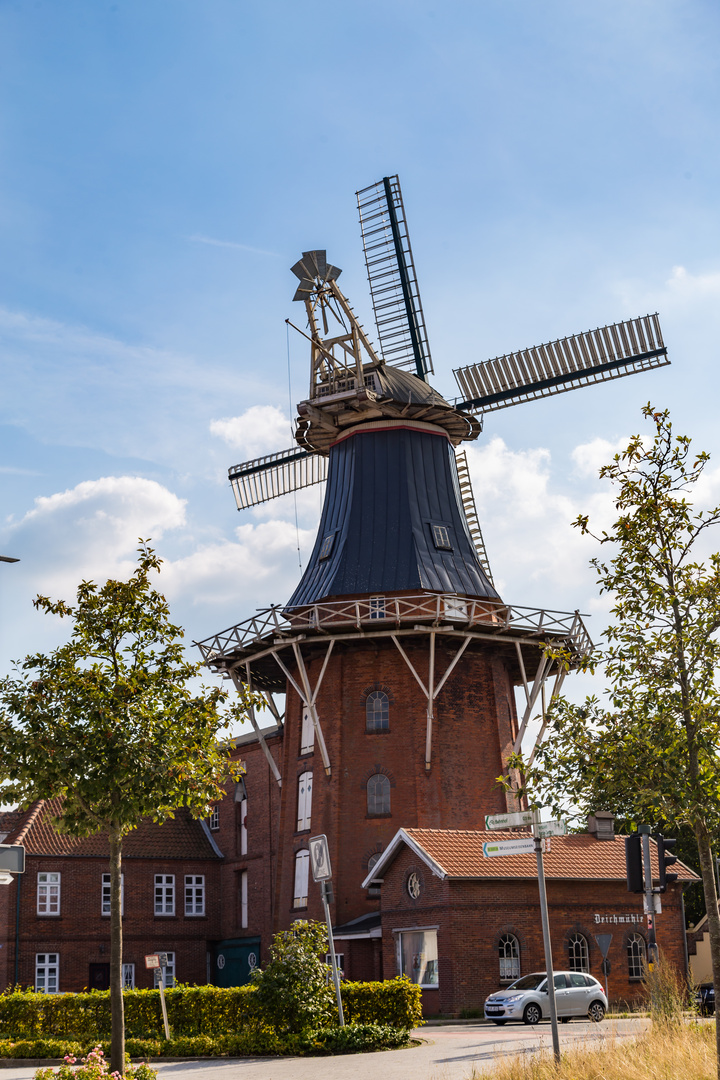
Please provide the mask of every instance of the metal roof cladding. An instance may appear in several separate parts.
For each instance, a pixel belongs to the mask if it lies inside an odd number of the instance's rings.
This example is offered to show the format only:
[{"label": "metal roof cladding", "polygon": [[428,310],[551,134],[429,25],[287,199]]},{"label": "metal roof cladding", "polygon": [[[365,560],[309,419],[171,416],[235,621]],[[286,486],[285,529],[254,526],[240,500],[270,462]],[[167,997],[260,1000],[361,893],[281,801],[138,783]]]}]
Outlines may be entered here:
[{"label": "metal roof cladding", "polygon": [[[385,420],[359,427],[331,446],[326,496],[316,543],[305,572],[287,607],[301,606],[340,596],[422,590],[459,594],[472,597],[500,599],[480,565],[462,510],[454,451],[444,430],[413,421]],[[433,526],[445,527],[446,533],[437,533]],[[445,547],[438,547],[438,536],[445,539]]]}]

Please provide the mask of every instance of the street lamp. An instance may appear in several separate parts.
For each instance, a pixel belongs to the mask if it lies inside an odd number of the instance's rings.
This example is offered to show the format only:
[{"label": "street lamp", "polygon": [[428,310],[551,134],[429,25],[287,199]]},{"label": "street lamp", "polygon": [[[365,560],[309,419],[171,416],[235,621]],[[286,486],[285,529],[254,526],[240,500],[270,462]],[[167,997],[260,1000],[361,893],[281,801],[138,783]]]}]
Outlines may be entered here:
[{"label": "street lamp", "polygon": [[8,563],[15,563],[21,561],[17,558],[9,557],[0,555],[0,561]]}]

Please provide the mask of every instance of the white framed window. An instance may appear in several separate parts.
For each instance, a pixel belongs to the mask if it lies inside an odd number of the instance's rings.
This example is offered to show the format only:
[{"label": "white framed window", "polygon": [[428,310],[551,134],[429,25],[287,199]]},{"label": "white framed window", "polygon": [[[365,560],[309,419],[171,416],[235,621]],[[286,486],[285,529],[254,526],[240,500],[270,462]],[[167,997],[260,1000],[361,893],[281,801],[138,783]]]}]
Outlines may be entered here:
[{"label": "white framed window", "polygon": [[298,801],[297,824],[297,831],[309,830],[311,826],[312,792],[312,782],[313,774],[310,770],[302,773],[298,779]]},{"label": "white framed window", "polygon": [[315,734],[314,726],[310,710],[307,706],[304,706],[302,712],[301,739],[300,755],[313,751]]},{"label": "white framed window", "polygon": [[248,870],[243,870],[240,875],[240,892],[241,928],[248,928]]},{"label": "white framed window", "polygon": [[389,730],[389,699],[387,694],[383,691],[374,690],[369,693],[366,698],[366,732]]},{"label": "white framed window", "polygon": [[208,824],[210,829],[214,831],[219,829],[219,804],[213,807],[210,814],[208,818]]},{"label": "white framed window", "polygon": [[391,786],[389,778],[383,774],[378,773],[371,776],[367,782],[367,814],[373,816],[382,815],[389,815],[391,811]]},{"label": "white framed window", "polygon": [[122,967],[123,989],[135,989],[135,967],[134,963],[123,963]]},{"label": "white framed window", "polygon": [[[344,957],[344,953],[340,953],[336,952],[335,957],[340,976],[344,978],[344,970],[345,964]],[[332,967],[332,958],[330,953],[325,953],[325,962],[328,966]]]},{"label": "white framed window", "polygon": [[581,972],[589,972],[589,951],[587,939],[581,933],[576,933],[571,936],[568,943],[568,967],[570,971]]},{"label": "white framed window", "polygon": [[[175,952],[166,952],[167,964],[164,975],[165,981],[165,988],[174,986],[176,977],[175,962]],[[154,971],[154,986],[157,988],[159,984],[161,973],[161,969],[157,967]],[[163,950],[155,950],[160,952]]]},{"label": "white framed window", "polygon": [[308,898],[309,862],[309,851],[306,849],[296,852],[295,859],[294,897],[293,908],[307,907]]},{"label": "white framed window", "polygon": [[[367,872],[370,873],[381,857],[382,852],[376,852],[370,856],[367,865]],[[377,883],[372,883],[368,888],[368,896],[381,896],[381,886]]]},{"label": "white framed window", "polygon": [[37,953],[36,957],[35,972],[35,990],[40,993],[55,994],[59,992],[59,953]]},{"label": "white framed window", "polygon": [[247,826],[247,810],[248,800],[244,798],[240,804],[240,855],[247,855],[247,845],[248,841]]},{"label": "white framed window", "polygon": [[642,935],[638,933],[634,933],[629,937],[627,945],[628,968],[629,979],[641,979],[644,974],[644,968],[646,957],[646,942]]},{"label": "white framed window", "polygon": [[386,604],[384,596],[375,596],[369,598],[369,613],[370,619],[385,619],[386,615]]},{"label": "white framed window", "polygon": [[443,597],[444,614],[446,619],[454,621],[467,621],[468,617],[468,604],[466,600],[460,597],[448,596]]},{"label": "white framed window", "polygon": [[[38,873],[37,886],[37,914],[45,916],[60,916],[60,901],[61,873],[44,872]],[[54,954],[37,954],[41,955],[56,955]]]},{"label": "white framed window", "polygon": [[204,875],[185,875],[185,916],[201,916],[205,914],[205,879]]},{"label": "white framed window", "polygon": [[[111,875],[108,873],[103,873],[101,877],[101,915],[106,916],[111,916]],[[124,916],[124,872],[121,876],[121,916]]]},{"label": "white framed window", "polygon": [[154,911],[155,915],[168,916],[173,916],[175,913],[175,876],[171,875],[155,874]]},{"label": "white framed window", "polygon": [[511,934],[505,934],[499,939],[499,977],[501,982],[511,982],[520,977],[520,951],[518,938]]},{"label": "white framed window", "polygon": [[432,531],[433,539],[436,549],[451,551],[453,550],[449,530],[447,526],[442,525],[432,524]]},{"label": "white framed window", "polygon": [[407,975],[413,983],[426,987],[438,987],[438,964],[437,931],[433,930],[418,930],[398,932],[397,937],[398,969],[400,974]]}]

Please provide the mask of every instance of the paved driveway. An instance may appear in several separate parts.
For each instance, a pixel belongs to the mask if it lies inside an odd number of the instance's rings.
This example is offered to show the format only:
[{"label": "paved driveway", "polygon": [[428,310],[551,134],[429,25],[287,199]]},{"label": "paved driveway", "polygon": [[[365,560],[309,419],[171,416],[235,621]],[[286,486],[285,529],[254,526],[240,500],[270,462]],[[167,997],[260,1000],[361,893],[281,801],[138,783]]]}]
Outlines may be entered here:
[{"label": "paved driveway", "polygon": [[[491,1068],[498,1055],[531,1052],[551,1046],[550,1025],[543,1023],[534,1028],[513,1025],[501,1028],[484,1025],[450,1025],[420,1028],[415,1034],[425,1042],[419,1047],[389,1052],[318,1058],[290,1058],[222,1059],[175,1063],[155,1063],[160,1080],[352,1080],[364,1080],[381,1070],[383,1080],[469,1080],[476,1064],[478,1071]],[[585,1040],[596,1042],[613,1036],[624,1037],[638,1034],[650,1024],[649,1020],[605,1021],[601,1024],[573,1021],[560,1027],[561,1044],[566,1045]],[[32,1080],[35,1069],[10,1067],[0,1072],[0,1080]]]}]

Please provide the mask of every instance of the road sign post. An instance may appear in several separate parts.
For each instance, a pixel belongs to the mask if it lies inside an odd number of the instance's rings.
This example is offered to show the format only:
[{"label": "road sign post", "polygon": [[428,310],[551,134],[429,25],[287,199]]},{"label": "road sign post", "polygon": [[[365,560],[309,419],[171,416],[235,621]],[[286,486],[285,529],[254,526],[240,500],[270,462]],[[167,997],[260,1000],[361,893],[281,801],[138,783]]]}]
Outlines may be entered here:
[{"label": "road sign post", "polygon": [[[559,1063],[560,1059],[559,1033],[555,992],[551,942],[550,938],[549,921],[543,859],[543,840],[537,833],[534,837],[534,847],[536,856],[541,916],[547,979],[554,1059]],[[534,832],[539,824],[539,811],[535,811]]]},{"label": "road sign post", "polygon": [[594,935],[600,949],[603,961],[602,969],[604,974],[606,998],[608,998],[608,979],[609,963],[607,959],[610,945],[612,940],[612,934],[602,934],[598,935]]},{"label": "road sign post", "polygon": [[170,1040],[170,1033],[164,991],[165,971],[167,967],[167,953],[158,953],[145,955],[145,963],[146,969],[159,971],[159,979],[158,986],[160,993],[161,1008],[163,1017],[164,1028],[166,1040]]},{"label": "road sign post", "polygon": [[639,825],[638,831],[641,835],[644,872],[645,911],[648,923],[648,963],[652,965],[657,962],[658,954],[656,939],[655,922],[656,907],[652,881],[652,870],[650,846],[650,839],[651,827],[647,825]]},{"label": "road sign post", "polygon": [[309,839],[308,844],[313,877],[314,881],[320,883],[326,921],[333,978],[335,986],[340,1026],[345,1026],[339,975],[332,931],[332,921],[330,911],[330,905],[333,899],[331,866],[327,838],[323,833]]}]

